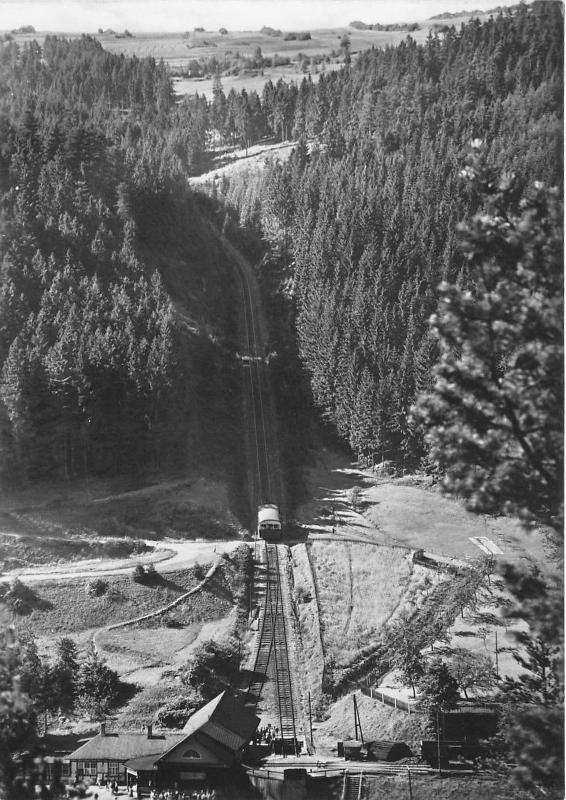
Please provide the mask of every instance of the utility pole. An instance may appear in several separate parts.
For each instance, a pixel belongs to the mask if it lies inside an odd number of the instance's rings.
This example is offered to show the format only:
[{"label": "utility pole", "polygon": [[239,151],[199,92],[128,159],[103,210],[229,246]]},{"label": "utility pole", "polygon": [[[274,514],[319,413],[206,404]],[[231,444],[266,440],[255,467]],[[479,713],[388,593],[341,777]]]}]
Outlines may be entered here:
[{"label": "utility pole", "polygon": [[310,690],[308,694],[309,714],[310,734],[311,746],[314,746],[313,739],[312,715],[311,695]]},{"label": "utility pole", "polygon": [[440,732],[440,712],[437,708],[437,746],[438,768],[438,773],[440,777],[442,775],[441,760]]},{"label": "utility pole", "polygon": [[354,693],[353,698],[354,706],[355,728],[355,739],[358,740],[358,727],[359,729],[359,739],[363,746],[364,742],[363,735],[361,724],[361,721],[357,704],[357,699]]}]

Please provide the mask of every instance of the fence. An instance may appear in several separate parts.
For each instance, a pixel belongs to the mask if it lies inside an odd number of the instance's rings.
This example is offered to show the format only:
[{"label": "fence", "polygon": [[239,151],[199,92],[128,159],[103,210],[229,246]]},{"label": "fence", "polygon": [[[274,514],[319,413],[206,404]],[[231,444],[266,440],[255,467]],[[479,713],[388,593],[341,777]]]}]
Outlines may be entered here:
[{"label": "fence", "polygon": [[358,689],[365,695],[377,700],[383,704],[408,713],[422,713],[421,711],[415,708],[413,703],[388,695],[381,691],[372,687],[358,685]]}]

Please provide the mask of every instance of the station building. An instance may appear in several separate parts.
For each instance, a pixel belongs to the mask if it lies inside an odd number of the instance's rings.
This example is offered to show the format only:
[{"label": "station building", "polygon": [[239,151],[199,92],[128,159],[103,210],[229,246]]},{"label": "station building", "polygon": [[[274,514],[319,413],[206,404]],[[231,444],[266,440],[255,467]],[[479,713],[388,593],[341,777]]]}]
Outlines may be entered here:
[{"label": "station building", "polygon": [[102,723],[98,734],[68,756],[70,780],[86,779],[91,782],[115,780],[122,784],[136,784],[141,787],[168,788],[178,787],[219,786],[224,784],[229,770],[241,762],[243,751],[253,736],[260,719],[232,693],[225,691],[209,702],[190,717],[181,733],[155,732],[150,725],[144,733],[111,731]]}]

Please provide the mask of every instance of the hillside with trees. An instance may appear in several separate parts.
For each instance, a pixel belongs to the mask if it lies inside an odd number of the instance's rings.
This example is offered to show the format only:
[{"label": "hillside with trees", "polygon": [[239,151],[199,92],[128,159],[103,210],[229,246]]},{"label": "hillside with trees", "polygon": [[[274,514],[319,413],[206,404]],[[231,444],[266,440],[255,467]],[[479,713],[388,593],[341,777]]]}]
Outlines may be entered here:
[{"label": "hillside with trees", "polygon": [[184,145],[174,136],[188,110],[176,108],[166,68],[152,59],[129,59],[109,54],[92,38],[69,40],[48,36],[43,46],[5,42],[0,46],[1,209],[0,282],[0,453],[0,472],[9,479],[70,478],[93,474],[114,474],[177,467],[205,456],[215,432],[226,434],[226,425],[211,422],[216,411],[224,421],[227,415],[216,402],[219,387],[230,383],[226,342],[232,335],[229,270],[199,208],[184,183],[190,127],[186,128]]},{"label": "hillside with trees", "polygon": [[228,204],[236,208],[239,220],[271,241],[281,264],[281,282],[291,289],[301,359],[309,374],[312,393],[317,406],[359,456],[371,460],[392,459],[407,467],[416,466],[427,453],[421,432],[409,412],[418,395],[432,386],[432,370],[439,357],[438,341],[427,324],[439,300],[438,287],[443,281],[475,292],[476,274],[458,239],[458,225],[483,209],[485,200],[477,185],[467,179],[466,159],[472,144],[481,148],[485,161],[504,182],[512,180],[513,196],[518,199],[537,183],[562,186],[563,27],[560,7],[551,3],[537,3],[504,12],[482,24],[475,18],[458,30],[452,27],[418,46],[410,37],[398,47],[363,52],[352,67],[323,76],[315,87],[305,79],[287,105],[277,106],[282,87],[275,93],[277,131],[291,131],[300,141],[292,157],[254,181],[226,180],[221,188]]}]

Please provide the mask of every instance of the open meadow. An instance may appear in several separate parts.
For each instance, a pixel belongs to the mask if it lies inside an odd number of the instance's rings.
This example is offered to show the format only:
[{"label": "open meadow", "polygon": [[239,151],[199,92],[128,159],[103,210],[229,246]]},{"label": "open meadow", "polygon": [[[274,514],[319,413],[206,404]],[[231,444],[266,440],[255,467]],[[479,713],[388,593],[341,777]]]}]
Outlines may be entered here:
[{"label": "open meadow", "polygon": [[340,665],[348,663],[353,652],[375,641],[379,631],[397,609],[408,587],[412,573],[410,553],[399,548],[380,547],[349,542],[315,541],[309,547],[310,558],[316,583],[324,642],[328,654]]},{"label": "open meadow", "polygon": [[[265,58],[278,54],[296,61],[298,54],[330,56],[334,53],[336,57],[340,50],[340,40],[347,34],[351,43],[351,52],[355,53],[373,47],[383,47],[396,44],[406,38],[407,31],[358,30],[346,26],[339,28],[310,30],[310,39],[285,40],[285,31],[276,36],[258,31],[232,31],[222,35],[219,31],[198,31],[157,34],[137,34],[132,30],[133,36],[124,38],[109,34],[95,35],[108,51],[141,57],[150,56],[156,59],[162,59],[172,67],[185,66],[193,59],[214,57],[222,64],[227,57],[252,55],[259,46]],[[410,35],[419,42],[426,38],[430,25],[423,22],[423,27]]]}]

